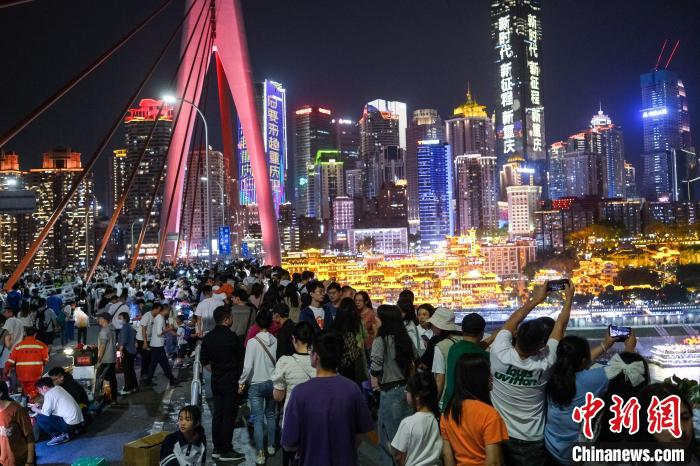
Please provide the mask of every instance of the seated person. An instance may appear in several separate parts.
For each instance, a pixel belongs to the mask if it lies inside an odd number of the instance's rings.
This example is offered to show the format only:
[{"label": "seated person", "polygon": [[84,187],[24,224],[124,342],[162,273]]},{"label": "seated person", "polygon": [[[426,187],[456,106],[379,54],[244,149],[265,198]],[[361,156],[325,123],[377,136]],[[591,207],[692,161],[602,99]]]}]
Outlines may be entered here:
[{"label": "seated person", "polygon": [[204,430],[201,424],[201,411],[197,406],[191,405],[187,405],[180,409],[178,416],[178,431],[169,434],[164,440],[161,446],[160,455],[160,466],[202,466],[205,464],[206,452],[206,440]]},{"label": "seated person", "polygon": [[83,416],[80,408],[78,404],[68,392],[59,386],[55,386],[50,377],[42,377],[36,383],[36,388],[43,398],[43,402],[41,408],[34,404],[29,404],[30,408],[37,414],[37,424],[39,428],[52,436],[51,440],[47,442],[48,447],[68,442],[71,438],[71,434],[75,433],[83,424]]},{"label": "seated person", "polygon": [[55,386],[59,386],[69,393],[78,404],[80,407],[85,419],[87,417],[88,409],[90,402],[87,394],[83,386],[75,380],[71,374],[67,372],[63,367],[59,366],[51,369],[48,373],[52,380]]}]

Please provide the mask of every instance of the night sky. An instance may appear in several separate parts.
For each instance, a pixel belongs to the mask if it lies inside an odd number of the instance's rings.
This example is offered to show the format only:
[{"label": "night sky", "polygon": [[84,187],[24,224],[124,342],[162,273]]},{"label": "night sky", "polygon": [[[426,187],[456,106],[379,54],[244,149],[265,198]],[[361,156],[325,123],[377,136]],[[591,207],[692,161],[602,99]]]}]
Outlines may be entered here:
[{"label": "night sky", "polygon": [[[242,0],[255,79],[269,78],[282,82],[287,90],[289,110],[306,103],[327,105],[340,117],[358,119],[365,102],[378,98],[407,102],[409,109],[437,108],[444,119],[463,101],[468,81],[477,100],[492,112],[496,96],[490,35],[489,0],[335,0]],[[700,4],[695,0],[543,0],[543,96],[546,119],[546,137],[548,144],[587,127],[600,102],[613,121],[624,128],[626,156],[641,171],[641,131],[639,74],[652,68],[664,39],[680,39],[681,45],[670,67],[685,81],[694,140],[700,138]],[[38,0],[0,11],[3,27],[0,49],[4,70],[0,75],[0,131],[6,130],[161,3],[153,0],[123,0],[112,2],[85,0],[62,2]],[[184,0],[177,0],[155,23],[4,148],[20,153],[22,169],[39,167],[41,153],[57,145],[67,145],[83,153],[83,160],[90,156],[184,11]],[[170,52],[143,97],[157,97],[165,92],[177,60],[179,45]],[[122,146],[123,134],[119,131],[99,163],[96,179],[104,179],[110,150]],[[208,105],[211,120],[219,115],[216,101],[212,97]],[[213,125],[213,146],[221,148],[219,130]]]}]

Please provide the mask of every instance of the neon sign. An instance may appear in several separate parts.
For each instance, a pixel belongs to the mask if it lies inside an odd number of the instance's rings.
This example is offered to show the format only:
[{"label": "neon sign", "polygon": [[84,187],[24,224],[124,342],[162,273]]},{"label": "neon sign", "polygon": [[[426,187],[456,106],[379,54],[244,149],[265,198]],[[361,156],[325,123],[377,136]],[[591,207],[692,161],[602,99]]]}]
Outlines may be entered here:
[{"label": "neon sign", "polygon": [[668,113],[667,108],[663,107],[661,108],[653,109],[644,111],[642,115],[644,117],[642,118],[654,117],[658,116],[665,115]]}]

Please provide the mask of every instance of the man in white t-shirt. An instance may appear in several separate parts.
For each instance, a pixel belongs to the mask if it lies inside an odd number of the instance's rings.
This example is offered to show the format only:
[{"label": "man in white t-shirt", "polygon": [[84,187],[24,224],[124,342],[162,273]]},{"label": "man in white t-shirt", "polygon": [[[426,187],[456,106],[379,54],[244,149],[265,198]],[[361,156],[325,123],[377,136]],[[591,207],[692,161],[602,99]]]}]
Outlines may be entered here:
[{"label": "man in white t-shirt", "polygon": [[153,321],[156,315],[158,315],[161,309],[161,303],[154,303],[150,311],[144,311],[139,321],[138,329],[136,334],[137,346],[137,350],[141,357],[141,368],[140,379],[146,379],[150,365],[151,355],[149,344]]},{"label": "man in white t-shirt", "polygon": [[568,324],[574,290],[573,284],[570,280],[564,289],[565,299],[563,307],[550,334],[546,325],[541,319],[533,319],[519,325],[536,306],[545,301],[547,294],[547,286],[536,286],[529,301],[511,315],[497,334],[490,348],[491,371],[493,375],[493,386],[491,397],[493,404],[504,420],[508,429],[509,439],[504,445],[505,464],[519,466],[533,466],[544,465],[547,457],[544,445],[545,410],[546,404],[545,388],[551,374],[551,369],[556,360],[556,350]]},{"label": "man in white t-shirt", "polygon": [[197,322],[197,332],[198,336],[202,337],[207,333],[212,330],[215,326],[213,315],[215,309],[223,305],[223,303],[220,299],[213,297],[213,288],[209,285],[205,285],[202,289],[202,293],[205,298],[196,305],[195,314],[198,317]]},{"label": "man in white t-shirt", "polygon": [[37,415],[37,424],[39,428],[52,436],[51,440],[47,442],[48,446],[58,445],[69,441],[71,434],[75,432],[82,424],[84,420],[80,406],[70,394],[60,386],[54,386],[52,379],[49,377],[42,377],[36,383],[36,389],[43,397],[43,402],[40,408],[36,405],[30,403],[30,407]]},{"label": "man in white t-shirt", "polygon": [[22,322],[19,318],[15,317],[14,313],[12,309],[7,307],[3,310],[3,314],[6,320],[3,329],[7,330],[12,337],[12,342],[11,349],[17,344],[24,338],[25,334],[24,330],[24,326]]},{"label": "man in white t-shirt", "polygon": [[166,319],[170,312],[170,306],[161,304],[154,318],[148,342],[151,353],[151,358],[147,377],[143,384],[147,386],[153,386],[152,378],[158,365],[160,365],[163,372],[170,381],[171,386],[175,386],[177,382],[172,372],[168,358],[164,348],[165,342],[165,334],[172,331],[172,327],[166,324]]}]

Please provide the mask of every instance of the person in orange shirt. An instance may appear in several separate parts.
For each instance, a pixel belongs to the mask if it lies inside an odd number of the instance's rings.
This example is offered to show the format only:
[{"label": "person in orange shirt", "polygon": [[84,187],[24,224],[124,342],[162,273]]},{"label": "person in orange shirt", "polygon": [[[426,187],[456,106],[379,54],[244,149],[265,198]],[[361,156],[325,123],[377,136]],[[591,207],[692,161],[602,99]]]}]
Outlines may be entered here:
[{"label": "person in orange shirt", "polygon": [[26,337],[17,344],[13,349],[5,365],[4,372],[6,377],[14,365],[17,378],[23,388],[24,393],[33,399],[37,393],[35,385],[36,381],[42,377],[44,366],[49,360],[49,350],[47,345],[35,338],[36,332],[36,328],[26,328]]},{"label": "person in orange shirt", "polygon": [[489,360],[481,354],[464,354],[457,362],[455,376],[455,385],[453,395],[440,421],[440,428],[443,441],[443,466],[467,466],[476,465],[499,466],[503,464],[503,457],[501,443],[508,440],[508,432],[505,423],[490,401],[490,392],[492,384]]}]

